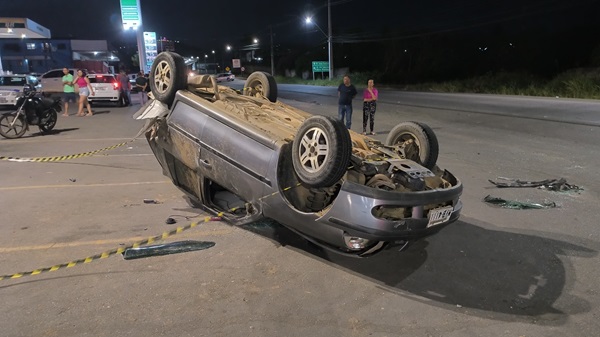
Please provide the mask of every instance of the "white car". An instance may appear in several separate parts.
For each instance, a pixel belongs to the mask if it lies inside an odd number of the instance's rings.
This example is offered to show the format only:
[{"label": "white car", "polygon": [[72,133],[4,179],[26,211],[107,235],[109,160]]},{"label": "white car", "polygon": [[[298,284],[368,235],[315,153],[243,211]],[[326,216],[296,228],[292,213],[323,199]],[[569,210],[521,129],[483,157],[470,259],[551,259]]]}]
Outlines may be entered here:
[{"label": "white car", "polygon": [[[64,77],[63,68],[58,69],[54,69],[47,72],[40,76],[40,81],[42,86],[42,90],[46,93],[63,93],[64,89],[64,85],[62,81],[63,75]],[[76,69],[69,69],[69,73],[75,77],[76,75]]]},{"label": "white car", "polygon": [[230,81],[234,81],[235,79],[235,75],[231,73],[218,73],[220,74],[212,75],[216,80],[217,82]]},{"label": "white car", "polygon": [[0,105],[15,105],[18,96],[22,94],[25,85],[30,84],[34,86],[39,91],[40,85],[38,81],[35,76],[29,75],[13,75],[0,75]]},{"label": "white car", "polygon": [[121,104],[122,101],[119,99],[120,95],[120,84],[115,75],[113,74],[87,74],[91,85],[94,89],[95,95],[88,96],[88,100],[90,103],[101,102],[114,103]]}]

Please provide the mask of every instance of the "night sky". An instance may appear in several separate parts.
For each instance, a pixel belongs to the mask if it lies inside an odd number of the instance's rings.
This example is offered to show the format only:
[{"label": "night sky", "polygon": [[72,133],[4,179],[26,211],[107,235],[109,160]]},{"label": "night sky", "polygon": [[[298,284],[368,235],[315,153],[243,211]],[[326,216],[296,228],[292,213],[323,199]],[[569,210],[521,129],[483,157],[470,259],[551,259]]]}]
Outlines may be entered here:
[{"label": "night sky", "polygon": [[[451,79],[500,72],[521,72],[550,77],[570,69],[600,67],[600,0],[428,0],[410,1],[356,0],[331,0],[335,67],[351,72],[378,72],[383,80],[408,82]],[[327,60],[327,0],[277,1],[140,0],[145,31],[153,31],[160,37],[179,42],[174,48],[184,56],[210,54],[212,49],[223,64],[230,57],[240,57],[244,45],[251,44],[254,37],[260,40],[257,53],[267,64],[270,54],[270,37],[274,39],[274,59],[276,74],[293,68],[298,73],[306,72],[313,60]],[[54,39],[107,39],[114,49],[135,51],[135,33],[122,31],[119,0],[0,0],[0,17],[27,17],[50,29]],[[304,18],[310,14],[325,34],[315,26],[305,25]],[[236,56],[225,52],[226,44],[238,51]],[[129,60],[127,53],[120,59]]]},{"label": "night sky", "polygon": [[[397,31],[389,39],[406,39],[411,37],[457,31],[466,34],[481,33],[492,27],[518,31],[544,30],[557,31],[576,26],[587,26],[600,32],[599,0],[505,0],[501,1],[457,0],[384,1],[379,0],[332,0],[332,17],[335,43],[358,43],[381,39],[382,29]],[[145,31],[156,31],[157,35],[184,42],[202,49],[214,49],[223,47],[226,43],[235,44],[246,37],[255,35],[262,41],[269,41],[269,25],[272,25],[277,43],[324,40],[324,35],[314,28],[307,27],[300,19],[309,13],[313,13],[319,26],[327,33],[327,1],[241,1],[141,0],[141,5]],[[0,0],[0,17],[27,17],[50,29],[54,38],[95,39],[106,39],[110,41],[124,41],[131,37],[121,30],[119,0],[80,1],[64,0]]]}]

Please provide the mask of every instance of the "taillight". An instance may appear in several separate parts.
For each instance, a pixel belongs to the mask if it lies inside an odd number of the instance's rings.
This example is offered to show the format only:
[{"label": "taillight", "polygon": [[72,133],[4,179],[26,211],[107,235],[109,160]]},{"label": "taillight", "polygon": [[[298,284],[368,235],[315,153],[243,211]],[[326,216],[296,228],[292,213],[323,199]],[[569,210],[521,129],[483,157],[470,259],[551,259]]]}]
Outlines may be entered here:
[{"label": "taillight", "polygon": [[119,82],[113,82],[114,89],[117,90],[119,89]]}]

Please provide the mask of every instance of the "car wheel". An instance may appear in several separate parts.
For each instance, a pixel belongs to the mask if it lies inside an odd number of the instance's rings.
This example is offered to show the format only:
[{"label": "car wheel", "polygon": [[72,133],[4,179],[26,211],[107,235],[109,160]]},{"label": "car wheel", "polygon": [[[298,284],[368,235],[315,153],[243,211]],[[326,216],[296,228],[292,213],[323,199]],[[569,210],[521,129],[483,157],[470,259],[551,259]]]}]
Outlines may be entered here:
[{"label": "car wheel", "polygon": [[176,91],[187,88],[187,79],[185,62],[181,56],[175,53],[169,52],[161,52],[155,59],[152,65],[150,76],[150,87],[152,92],[157,100],[168,105],[172,103],[175,97]]},{"label": "car wheel", "polygon": [[432,170],[436,164],[439,152],[439,146],[437,138],[431,128],[427,125],[423,123],[413,122],[403,122],[394,127],[386,138],[385,144],[389,146],[398,145],[408,141],[412,140],[416,146],[416,151],[412,155],[406,152],[407,158],[418,162],[422,165]]},{"label": "car wheel", "polygon": [[332,186],[341,179],[347,170],[350,159],[352,148],[351,138],[347,129],[339,120],[330,117],[320,116],[314,116],[305,120],[300,127],[293,142],[292,153],[292,159],[294,170],[302,182],[311,187],[318,188]]},{"label": "car wheel", "polygon": [[244,91],[244,95],[251,96],[262,96],[268,99],[269,101],[274,102],[277,100],[277,95],[278,95],[276,82],[273,76],[265,72],[253,72],[247,79],[245,83]]}]

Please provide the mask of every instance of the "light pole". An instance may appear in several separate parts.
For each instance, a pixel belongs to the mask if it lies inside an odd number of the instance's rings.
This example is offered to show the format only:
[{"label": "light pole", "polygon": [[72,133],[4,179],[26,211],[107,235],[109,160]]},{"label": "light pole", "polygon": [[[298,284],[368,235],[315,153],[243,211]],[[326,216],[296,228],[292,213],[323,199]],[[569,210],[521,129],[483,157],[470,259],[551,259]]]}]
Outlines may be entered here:
[{"label": "light pole", "polygon": [[270,37],[271,43],[270,57],[271,71],[271,75],[274,76],[275,76],[274,62],[274,53],[273,40],[273,36],[272,25],[269,26],[270,30]]},{"label": "light pole", "polygon": [[[233,48],[229,45],[226,45],[227,56],[228,55],[229,57],[229,53],[232,49]],[[229,66],[226,66],[225,61],[223,65],[225,69]],[[231,67],[230,70],[231,72]]]},{"label": "light pole", "polygon": [[330,1],[328,0],[328,34],[325,33],[317,23],[312,20],[312,17],[306,17],[305,21],[307,25],[308,24],[314,24],[321,32],[327,38],[328,44],[328,56],[329,74],[329,78],[332,79],[334,74],[333,73],[333,52],[332,45],[331,20]]},{"label": "light pole", "polygon": [[215,65],[215,75],[217,72],[216,59],[215,50],[212,50],[213,58],[213,62]]}]

